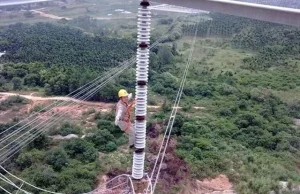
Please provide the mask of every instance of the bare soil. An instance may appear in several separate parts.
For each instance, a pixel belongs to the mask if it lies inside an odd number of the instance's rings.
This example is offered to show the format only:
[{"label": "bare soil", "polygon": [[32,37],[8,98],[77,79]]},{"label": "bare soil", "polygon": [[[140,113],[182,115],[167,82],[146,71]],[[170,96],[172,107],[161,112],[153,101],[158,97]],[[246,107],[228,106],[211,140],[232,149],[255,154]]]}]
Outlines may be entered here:
[{"label": "bare soil", "polygon": [[233,189],[233,185],[232,184],[229,180],[226,175],[223,175],[221,174],[216,177],[211,179],[205,179],[201,181],[199,180],[195,180],[191,181],[188,183],[180,194],[236,194]]},{"label": "bare soil", "polygon": [[40,15],[40,16],[48,18],[53,19],[59,20],[65,18],[63,19],[70,20],[73,18],[63,17],[57,16],[52,14],[46,13],[42,11],[36,10],[30,10],[32,13]]},{"label": "bare soil", "polygon": [[[9,96],[18,95],[25,98],[30,100],[29,104],[15,106],[10,109],[6,111],[0,111],[0,123],[5,123],[10,122],[16,117],[20,119],[26,118],[31,114],[33,114],[33,111],[36,106],[41,105],[42,107],[46,107],[53,103],[53,102],[58,100],[63,102],[56,103],[57,107],[52,108],[51,111],[45,112],[39,112],[38,115],[39,119],[46,120],[50,118],[55,115],[65,115],[65,118],[70,119],[77,122],[82,120],[83,113],[87,112],[92,109],[95,111],[89,115],[89,119],[97,112],[107,112],[111,110],[114,105],[110,103],[94,102],[83,101],[67,97],[45,97],[33,96],[33,94],[29,95],[20,95],[16,93],[0,93],[0,101],[5,99]],[[85,118],[86,125],[92,126],[95,124],[92,123]]]}]

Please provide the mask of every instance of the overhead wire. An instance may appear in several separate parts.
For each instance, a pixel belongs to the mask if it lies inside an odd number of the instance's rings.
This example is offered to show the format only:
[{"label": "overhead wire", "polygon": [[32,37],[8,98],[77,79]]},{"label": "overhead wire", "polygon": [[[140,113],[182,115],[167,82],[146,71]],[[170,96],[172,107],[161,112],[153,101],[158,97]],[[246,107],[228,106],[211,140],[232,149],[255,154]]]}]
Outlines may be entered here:
[{"label": "overhead wire", "polygon": [[[76,98],[85,92],[90,90],[91,88],[92,87],[96,85],[103,80],[105,80],[112,76],[110,75],[117,73],[114,71],[117,71],[121,69],[122,67],[126,67],[127,68],[135,63],[135,57],[132,57],[132,58],[125,62],[120,65],[112,70],[108,72],[107,72],[106,76],[103,77],[102,75],[85,85],[79,88],[84,88],[84,90],[80,92],[73,96],[71,97],[74,98],[75,100],[79,100]],[[0,134],[1,135],[6,132],[10,129],[12,129],[31,117],[36,116],[38,116],[38,113],[41,112],[42,112],[48,108],[52,108],[51,109],[39,116],[47,115],[48,112],[52,109],[58,106],[61,106],[66,104],[69,102],[64,101],[60,103],[58,103],[56,102],[51,104],[44,108],[37,113],[33,114],[33,115],[26,118],[9,128],[2,132]],[[0,138],[0,143],[8,139],[19,132],[26,127],[27,127],[35,121],[38,121],[38,118],[35,118],[35,119],[24,125],[3,138],[1,140]],[[172,29],[170,29],[162,38],[153,43],[152,48],[156,46],[161,42],[166,39],[171,32]],[[98,78],[99,80],[95,82],[94,81],[95,80],[97,80]],[[92,85],[88,85],[92,83],[93,82],[94,82]],[[86,88],[84,87],[89,86]],[[78,90],[77,88],[76,92]],[[69,93],[68,97],[70,95]]]},{"label": "overhead wire", "polygon": [[[61,193],[53,192],[48,190],[37,187],[29,183],[14,175],[9,172],[1,165],[0,164],[0,168],[4,171],[9,175],[18,180],[38,190],[43,191],[47,193],[58,194],[63,194]],[[10,184],[20,190],[24,192],[29,194],[31,192],[26,191],[22,189],[16,185],[6,181],[9,185]],[[1,176],[0,179],[2,180]]]},{"label": "overhead wire", "polygon": [[[54,117],[55,118],[51,117],[52,121],[50,119],[50,122],[42,122],[33,128],[27,131],[22,135],[19,137],[18,137],[2,148],[1,147],[0,151],[7,147],[11,146],[11,144],[13,148],[18,148],[19,146],[18,144],[14,145],[13,146],[14,142],[15,142],[23,136],[27,134],[32,137],[28,137],[28,141],[29,140],[31,139],[32,141],[35,139],[36,135],[40,135],[43,131],[45,131],[51,127],[54,124],[64,119],[65,116],[67,116],[67,113],[64,113],[60,115],[57,112],[54,116]],[[86,100],[90,98],[92,96],[100,89],[105,85],[111,80],[115,77],[119,75],[125,68],[112,76],[105,82],[101,85],[98,86],[94,89],[87,93],[88,95],[84,98],[81,100]],[[6,161],[3,157],[5,157],[12,151],[16,151],[16,149],[10,150],[12,149],[10,149],[1,154],[0,157],[1,164]],[[36,129],[40,126],[42,126],[42,128],[35,132],[34,129]],[[69,104],[72,105],[76,104],[76,102],[73,102]],[[33,134],[29,134],[32,132],[33,132]],[[25,147],[27,144],[26,142]]]},{"label": "overhead wire", "polygon": [[5,189],[1,186],[0,185],[0,189],[1,189],[7,193],[9,194],[13,194],[11,193]]},{"label": "overhead wire", "polygon": [[[23,181],[20,187],[21,188],[23,188],[21,187],[25,184],[24,183]],[[17,189],[19,190],[15,193],[18,194],[19,193],[20,189]]]},{"label": "overhead wire", "polygon": [[[50,126],[58,121],[66,115],[68,113],[65,113],[60,116],[58,115],[60,114],[56,114],[53,116],[59,116],[59,117],[52,119],[54,120],[49,122],[52,124],[48,124],[47,122],[48,120],[41,122],[29,130],[28,130],[22,135],[18,137],[12,141],[10,141],[7,145],[3,146],[0,150],[1,151],[5,148],[11,146],[9,145],[13,145],[12,147],[16,147],[13,144],[15,142],[19,139],[24,135],[29,134],[35,129],[36,129],[41,126],[45,127],[43,124],[47,125],[47,127],[51,127]],[[95,94],[97,91],[98,90],[105,86],[108,82],[121,73],[126,67],[124,68],[114,75],[112,76],[103,83],[99,85],[95,88],[87,93],[85,94],[88,96],[84,96],[83,98],[80,98],[80,100],[86,100]],[[4,153],[2,153],[0,157],[1,158],[0,161],[5,153],[8,153],[6,152]],[[68,105],[72,105],[77,103],[76,102],[72,102]],[[52,116],[51,119],[53,118]],[[43,127],[42,129],[44,129]]]},{"label": "overhead wire", "polygon": [[[44,131],[48,129],[52,126],[52,124],[56,123],[62,120],[67,114],[68,113],[62,113],[64,114],[60,115],[56,113],[57,118],[54,118],[52,122],[51,120],[48,124],[46,120],[39,123],[39,124],[29,130],[28,130],[22,135],[11,141],[6,145],[0,149],[0,151],[7,147],[13,148],[12,150],[10,149],[0,154],[0,164],[2,164],[8,160],[10,158],[8,158],[4,160],[10,153],[17,151],[20,146],[20,144],[16,144],[14,145],[15,142],[23,136],[27,134],[33,136],[28,138],[29,140],[32,139],[31,143],[35,138],[33,138],[37,135],[33,134],[30,134],[33,130],[38,128],[38,127],[42,126],[42,129],[40,129],[36,132],[35,133],[39,135]],[[82,99],[80,97],[80,100],[86,100],[93,96],[97,91],[103,87],[113,79],[120,74],[127,68],[131,65],[134,64],[132,63],[133,64],[128,64],[122,67],[124,68],[110,77],[103,83],[102,83],[92,90],[87,93],[88,95]],[[162,38],[150,47],[150,49],[152,49],[158,45],[160,41],[161,41],[165,38]],[[68,105],[72,105],[76,104],[76,102],[72,102]],[[29,143],[26,143],[22,148],[26,146]],[[44,123],[47,126],[43,126]]]},{"label": "overhead wire", "polygon": [[1,173],[0,172],[0,176],[1,176],[7,181],[13,184],[15,184],[13,182]]},{"label": "overhead wire", "polygon": [[[172,114],[174,110],[175,106],[176,107],[174,104],[172,111],[172,112],[169,119],[165,132],[163,137],[163,141],[160,146],[158,154],[157,154],[158,156],[153,167],[152,174],[151,172],[150,180],[152,180],[155,172],[155,170],[157,166],[161,152],[162,152],[164,141],[167,135],[169,127],[171,123],[170,121],[172,116]],[[175,101],[175,103],[176,103],[178,96],[177,94]],[[150,187],[150,185],[148,185],[147,190],[148,191]],[[181,83],[179,89],[178,91],[180,91]],[[195,28],[195,25],[194,26]]]},{"label": "overhead wire", "polygon": [[[17,177],[10,173],[1,165],[0,168],[4,170],[7,173],[13,177],[34,188],[38,190],[39,190],[50,193],[54,193],[56,192],[49,191],[35,186]],[[167,38],[169,37],[167,36],[171,33],[172,29],[170,29],[168,33],[154,43],[153,44],[150,48],[151,49],[155,47],[161,42]],[[23,144],[21,148],[25,147],[29,143],[33,141],[31,141],[24,144]],[[120,70],[119,72],[121,73],[123,71],[127,68],[127,66],[125,66],[125,68]],[[10,152],[10,155],[8,159],[12,157],[14,153],[12,152]],[[133,189],[133,183],[131,179],[129,179],[132,187]],[[131,61],[135,61],[135,57],[133,57]],[[132,62],[128,67],[130,66],[135,62]],[[0,134],[0,135],[4,133],[3,132]],[[9,128],[12,129],[12,128],[13,127]],[[4,163],[6,161],[5,159]],[[0,163],[3,164],[3,163],[4,162]],[[114,74],[117,75],[119,74]],[[100,86],[96,87],[97,88]],[[20,121],[19,124],[21,123]],[[15,151],[17,150],[12,150]],[[113,76],[112,78],[114,78]],[[110,78],[109,80],[111,80]],[[15,126],[17,126],[16,124]],[[34,140],[33,138],[32,140]],[[8,156],[7,154],[6,156]]]},{"label": "overhead wire", "polygon": [[[184,71],[183,77],[178,91],[176,97],[168,123],[164,136],[163,140],[160,147],[159,153],[152,172],[151,175],[150,180],[152,181],[159,159],[161,158],[157,173],[154,184],[152,188],[151,194],[154,193],[157,184],[161,169],[163,161],[169,141],[170,141],[170,137],[176,117],[179,105],[182,95],[188,72],[191,62],[194,50],[194,45],[195,45],[198,28],[198,23],[196,23],[195,26],[195,31],[192,43],[190,55],[189,55],[185,70]],[[167,135],[167,138],[162,155],[160,158],[160,156],[164,142],[164,141]],[[148,183],[147,190],[148,192],[149,190],[150,185]]]},{"label": "overhead wire", "polygon": [[[128,65],[126,64],[130,64],[135,61],[134,59],[136,58],[132,57],[130,60],[115,68],[111,71],[110,71],[103,77],[97,81],[96,81],[91,85],[90,85],[75,95],[71,97],[75,99],[73,100],[79,100],[75,98],[79,97],[82,94],[90,90],[90,89],[104,80],[108,79],[111,75],[117,73],[114,71],[117,71],[121,69],[122,67]],[[42,112],[47,109],[45,108],[41,110],[37,113],[33,114],[33,116],[41,116],[45,115],[54,108],[58,106],[66,105],[68,102],[69,101],[65,101],[58,103],[60,101],[56,102],[55,102],[47,106],[48,108],[52,108],[51,109],[43,113],[41,114],[43,115],[38,115],[39,112]],[[9,139],[10,137],[19,132],[19,130],[23,129],[36,121],[38,121],[38,118],[36,118],[31,121],[22,126],[23,127],[18,128],[18,130],[14,131],[0,140],[0,142],[2,142]],[[19,124],[25,120],[32,117],[32,116],[27,117],[29,118],[24,119],[18,123],[9,128],[4,131],[0,133],[0,135],[8,131],[6,130],[12,129]]]},{"label": "overhead wire", "polygon": [[[73,98],[77,98],[78,96],[86,91],[87,91],[93,86],[97,84],[97,82],[96,82],[92,85],[88,85],[90,84],[99,78],[101,78],[98,82],[105,79],[121,67],[122,67],[122,64],[115,68],[114,69],[107,73],[105,77],[100,76],[92,81],[88,83],[66,96],[66,97],[69,96],[82,88],[85,88],[84,90],[80,92],[73,96],[71,97]],[[26,118],[2,132],[0,132],[0,136],[1,135],[6,132],[10,129],[12,129],[17,126],[21,123],[25,121],[34,116],[37,116],[39,112],[43,112],[44,111],[48,108],[52,108],[57,107],[57,106],[66,104],[68,102],[64,102],[60,103],[54,102],[41,110],[38,112]],[[36,118],[29,122],[24,125],[3,138],[1,140],[0,138],[0,143],[10,138],[14,135],[18,133],[23,129],[30,125],[31,124],[35,121],[38,121],[38,118]],[[154,44],[156,44],[162,41],[168,37],[172,30],[172,28],[170,28],[166,34],[160,39],[155,42],[152,46],[157,46]],[[132,57],[132,58],[123,64],[123,65],[130,64],[134,63],[135,59],[135,57]],[[50,110],[49,110],[41,115],[40,116],[46,115]],[[87,88],[84,87],[88,86]]]},{"label": "overhead wire", "polygon": [[[105,80],[108,75],[113,73],[121,67],[127,63],[135,61],[135,57],[133,57],[128,60],[122,63],[118,66],[112,69],[108,72],[107,71],[104,77],[102,76],[104,75],[99,76],[93,80],[77,89],[66,96],[64,97],[68,97],[75,98],[79,95],[83,93],[88,90],[91,86],[95,85],[95,82],[96,84],[98,79],[101,80]],[[14,125],[1,132],[0,131],[0,135],[1,135],[11,129],[12,129],[28,119],[34,116],[38,116],[38,113],[44,112],[44,111],[53,106],[57,106],[60,104],[56,105],[54,105],[58,103],[59,102],[55,102],[43,108],[37,112],[24,119],[20,121]],[[79,91],[83,88],[85,89],[80,92],[81,93],[77,93],[75,92]],[[76,93],[76,94],[72,96],[70,96],[74,93]],[[0,143],[1,141],[3,139],[0,139]],[[89,85],[92,84],[93,82],[93,85]],[[100,78],[102,79],[99,79]],[[89,88],[86,88],[87,87]]]},{"label": "overhead wire", "polygon": [[17,189],[19,190],[17,191],[22,191],[26,194],[30,194],[31,193],[24,190],[20,187],[19,187],[14,183],[6,177],[1,173],[0,172],[0,176],[1,176],[3,177],[0,177],[0,181],[1,180],[5,182],[10,185],[11,185]]}]

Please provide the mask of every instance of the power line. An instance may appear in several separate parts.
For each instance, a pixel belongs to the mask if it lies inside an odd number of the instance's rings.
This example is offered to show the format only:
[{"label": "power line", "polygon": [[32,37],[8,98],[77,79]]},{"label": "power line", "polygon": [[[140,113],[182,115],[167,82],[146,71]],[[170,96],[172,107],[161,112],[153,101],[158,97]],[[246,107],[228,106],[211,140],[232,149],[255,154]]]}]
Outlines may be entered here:
[{"label": "power line", "polygon": [[[5,169],[1,166],[0,167],[0,168],[4,170],[7,173],[17,179],[28,185],[33,187],[33,188],[46,192],[50,193],[54,193],[56,192],[48,191],[46,190],[35,186],[17,177],[10,173]],[[158,44],[167,38],[168,38],[168,36],[171,32],[172,29],[170,29],[167,34],[166,34],[161,38],[154,43],[153,44],[150,48],[151,49],[155,48]],[[120,72],[118,73],[120,73],[130,66],[134,63],[130,64],[129,63],[128,67],[126,65],[124,69],[120,70]],[[133,184],[131,179],[129,179],[130,181],[130,183],[133,189]],[[15,153],[11,152],[9,158],[13,156],[14,154]],[[26,142],[22,147],[22,148],[25,147],[28,143],[28,141],[26,145]],[[108,82],[108,81],[112,80],[113,77],[110,78],[112,79],[108,79],[107,84]],[[115,76],[117,75],[119,74],[115,74]],[[6,161],[5,159],[4,163]],[[100,86],[96,87],[97,88]],[[34,140],[33,138],[32,141]],[[13,151],[15,151],[14,149]]]},{"label": "power line", "polygon": [[[66,113],[63,114],[59,116],[59,114],[56,114],[54,115],[59,117],[52,119],[54,120],[49,122],[51,122],[51,124],[47,123],[48,121],[48,120],[41,122],[37,125],[31,129],[27,131],[22,135],[18,137],[12,141],[8,142],[10,143],[6,145],[0,149],[0,151],[9,146],[12,145],[15,147],[13,144],[19,139],[23,136],[27,134],[31,135],[30,134],[30,132],[31,132],[35,129],[39,129],[37,128],[41,126],[45,127],[41,129],[48,128],[49,128],[55,123],[61,119],[68,114]],[[103,83],[87,93],[84,95],[88,95],[86,97],[82,98],[82,100],[86,100],[90,98],[92,96],[100,89],[106,85],[110,81],[115,77],[121,73],[121,72],[125,70],[125,68],[119,71],[119,72],[112,76],[107,80]],[[1,159],[4,159],[2,158],[5,153],[7,153],[7,151],[0,155]],[[76,102],[72,102],[71,105],[76,104]],[[47,125],[48,126],[43,126],[43,124]],[[51,119],[53,118],[52,116]],[[19,132],[21,132],[20,130]]]},{"label": "power line", "polygon": [[13,186],[14,187],[18,189],[18,191],[22,191],[26,194],[30,194],[30,193],[20,188],[23,186],[19,187],[14,183],[6,177],[1,173],[0,172],[0,176],[3,176],[1,177],[0,178],[0,179],[8,184]]},{"label": "power line", "polygon": [[[150,180],[152,180],[155,172],[156,166],[157,168],[157,163],[158,163],[161,152],[163,148],[164,141],[167,135],[169,127],[170,127],[172,116],[174,109],[175,107],[177,111],[177,106],[175,105],[178,98],[178,93],[175,100],[175,104],[174,105],[170,116],[169,119],[166,130],[163,137],[163,141],[160,146],[158,154],[158,157],[155,162],[151,175]],[[148,185],[147,190],[149,190],[150,185]],[[178,91],[179,93],[181,85],[181,83]],[[194,26],[195,28],[195,25]]]},{"label": "power line", "polygon": [[[194,50],[198,28],[198,23],[196,23],[195,28],[196,26],[195,31],[192,43],[192,47],[186,66],[180,86],[176,97],[168,123],[166,131],[164,135],[163,141],[161,144],[157,160],[156,159],[155,165],[151,174],[151,176],[150,180],[152,180],[156,168],[157,162],[158,162],[160,158],[159,156],[164,143],[164,140],[167,133],[167,140],[165,144],[163,152],[161,158],[158,170],[157,175],[155,178],[155,180],[151,194],[152,193],[154,193],[159,176],[163,161],[170,138],[171,133],[173,128],[174,122],[176,118],[177,113],[179,104],[182,96],[183,91],[187,76],[188,72],[191,62]],[[149,184],[147,189],[148,191],[149,189]]]},{"label": "power line", "polygon": [[[30,135],[31,132],[35,129],[39,130],[36,132],[28,138],[30,142],[29,143],[32,142],[37,133],[39,135],[48,129],[54,124],[62,120],[68,114],[66,113],[61,114],[63,115],[55,114],[55,115],[50,118],[53,118],[54,116],[58,116],[56,119],[55,117],[53,121],[48,122],[48,120],[41,122],[37,125],[31,129],[26,131],[24,134],[11,141],[6,145],[0,149],[0,151],[7,147],[9,147],[11,144],[13,149],[11,151],[11,148],[0,155],[0,160],[2,165],[5,161],[7,161],[11,156],[12,158],[13,154],[10,156],[9,155],[14,152],[17,151],[19,146],[25,147],[28,143],[26,143],[22,146],[22,143],[20,144],[13,145],[14,143],[15,142],[23,136],[27,134]],[[127,68],[135,62],[132,62],[132,63],[125,66],[121,70],[110,77],[103,83],[102,83],[92,90],[88,92],[88,96],[82,99],[82,100],[86,100],[93,96],[97,91],[103,87],[117,76],[120,74]],[[165,36],[154,43],[150,48],[151,49],[155,48],[158,44],[166,38]],[[77,103],[76,102],[72,102],[68,105],[72,105]],[[42,126],[42,129],[36,129],[41,126]],[[8,158],[6,159],[4,161],[4,158]]]},{"label": "power line", "polygon": [[[60,193],[49,191],[48,190],[37,187],[19,178],[9,172],[1,165],[0,164],[0,168],[8,174],[14,178],[34,188],[38,190],[43,191],[48,193],[57,194],[63,194],[61,193]],[[26,193],[30,193],[22,189],[14,184],[10,183],[6,181],[4,182],[6,182],[17,188],[22,191]],[[2,179],[1,176],[0,179]]]},{"label": "power line", "polygon": [[[24,183],[23,181],[20,187],[21,189],[22,187],[24,184]],[[17,193],[21,190],[20,189],[15,193],[17,194],[19,194]]]},{"label": "power line", "polygon": [[[106,76],[101,75],[90,82],[79,88],[68,95],[65,97],[71,96],[71,99],[72,98],[76,98],[87,91],[88,91],[94,86],[107,79],[111,77],[111,74],[115,74],[116,72],[114,71],[119,71],[122,67],[123,66],[127,68],[126,65],[130,66],[134,64],[135,60],[135,57],[133,57],[127,61],[123,63],[117,67],[106,73]],[[12,126],[2,132],[0,132],[0,136],[1,135],[11,129],[12,129],[28,119],[34,116],[40,116],[37,114],[43,112],[48,109],[46,108],[52,108],[41,115],[45,115],[55,107],[67,104],[67,102],[57,103],[59,102],[55,102],[45,107],[36,113],[26,118]],[[13,135],[19,132],[19,130],[24,129],[24,127],[28,126],[34,122],[34,121],[38,121],[38,118],[36,118],[31,121],[18,129],[14,131],[0,140],[0,142],[4,141],[8,139]],[[151,46],[152,48],[156,47],[159,43],[165,40],[170,34],[172,30],[171,27],[168,32],[158,40]],[[83,88],[84,88],[84,90],[72,96],[70,95],[78,91]],[[90,85],[88,85],[92,83],[94,84]],[[99,79],[98,81],[96,80]]]},{"label": "power line", "polygon": [[[135,57],[132,57],[131,59],[123,63],[117,67],[108,72],[107,72],[105,76],[100,76],[95,79],[87,84],[86,84],[68,95],[65,97],[69,97],[68,96],[76,91],[80,91],[79,93],[75,93],[77,94],[70,97],[75,98],[76,98],[80,96],[82,94],[88,91],[94,86],[105,80],[111,76],[111,74],[115,74],[115,71],[119,71],[122,67],[132,63],[135,59]],[[28,119],[34,116],[39,116],[38,113],[40,113],[46,110],[48,109],[46,108],[52,108],[41,115],[46,115],[50,110],[58,106],[67,104],[67,102],[65,102],[57,103],[60,101],[56,102],[55,102],[42,109],[38,112],[24,119],[11,127],[0,133],[0,135],[1,135],[11,129],[12,129]],[[0,139],[0,142],[4,141],[12,135],[16,133],[16,131],[15,131],[4,138]],[[23,128],[33,123],[33,122],[38,120],[38,118],[35,118],[35,119],[26,124],[19,129]],[[83,88],[85,89],[81,91],[79,90]],[[92,83],[94,84],[90,85],[88,85]],[[96,80],[99,79],[98,81]]]},{"label": "power line", "polygon": [[9,194],[13,194],[11,193],[5,189],[1,186],[0,185],[0,189],[1,189],[7,193]]}]

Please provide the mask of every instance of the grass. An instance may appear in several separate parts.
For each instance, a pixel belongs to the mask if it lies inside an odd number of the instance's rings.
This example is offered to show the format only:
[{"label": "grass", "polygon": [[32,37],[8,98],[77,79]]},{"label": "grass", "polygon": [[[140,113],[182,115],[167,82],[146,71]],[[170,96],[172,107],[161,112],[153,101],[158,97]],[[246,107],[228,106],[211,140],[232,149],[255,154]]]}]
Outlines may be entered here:
[{"label": "grass", "polygon": [[[183,154],[192,171],[191,176],[195,178],[211,177],[219,173],[225,173],[234,184],[237,192],[246,194],[251,193],[268,193],[272,190],[279,191],[279,181],[285,181],[299,184],[299,161],[296,160],[299,156],[299,152],[295,153],[273,150],[273,151],[260,148],[251,149],[244,146],[240,143],[229,137],[225,138],[215,134],[217,132],[212,132],[208,136],[217,152],[213,150],[206,153],[211,154],[216,154],[216,160],[209,157],[207,161],[203,160],[197,161],[193,158],[189,158],[188,154]],[[197,38],[191,67],[186,85],[187,88],[191,83],[203,82],[212,84],[217,88],[221,85],[222,81],[218,80],[221,75],[228,71],[234,72],[232,76],[238,83],[232,83],[245,90],[249,91],[253,88],[259,87],[266,88],[280,98],[283,102],[290,103],[300,98],[300,82],[298,76],[300,67],[294,65],[297,61],[290,60],[288,67],[277,67],[262,71],[250,71],[242,68],[244,58],[255,55],[254,52],[240,50],[231,48],[226,40]],[[238,100],[234,94],[232,97],[219,95],[208,98],[202,97],[192,97],[184,96],[180,105],[183,106],[205,106],[206,110],[188,111],[184,113],[187,117],[197,119],[195,122],[203,122],[212,120],[206,124],[214,130],[226,130],[230,128],[231,122],[234,116],[224,117],[223,118],[218,115],[218,111],[222,108],[228,108],[235,107]],[[185,59],[189,58],[188,57],[193,37],[187,36],[177,41],[178,49]],[[187,60],[176,63],[176,67],[183,71]],[[182,71],[173,72],[173,76],[182,77]],[[206,129],[204,122],[198,130],[199,131]],[[202,74],[206,70],[210,76],[206,76]],[[182,155],[180,149],[178,155]],[[206,81],[203,77],[208,78]]]},{"label": "grass", "polygon": [[[39,22],[52,22],[54,21],[48,18],[42,17],[38,15],[33,16],[35,17],[29,18],[24,17],[23,12],[15,12],[13,15],[15,15],[15,17],[11,19],[10,20],[9,15],[5,15],[2,13],[0,13],[1,20],[0,25],[0,26],[4,26],[13,24],[21,22],[23,23],[27,23],[31,24]],[[11,15],[13,14],[9,14]]]},{"label": "grass", "polygon": [[278,90],[272,91],[285,102],[288,103],[292,103],[292,102],[300,99],[300,89],[298,86],[296,89],[287,91],[276,91]]},{"label": "grass", "polygon": [[[196,41],[194,51],[193,60],[201,69],[204,66],[208,66],[208,67],[217,69],[219,70],[214,72],[219,74],[220,70],[224,71],[229,70],[235,71],[240,70],[240,65],[242,64],[242,60],[247,57],[254,55],[249,52],[245,52],[240,50],[231,48],[229,41],[225,41],[221,39],[205,38],[197,38]],[[183,38],[178,41],[178,47],[181,54],[187,55],[190,50],[185,48],[187,46],[191,47],[192,39],[193,37],[188,36]],[[198,63],[201,62],[201,64]]]},{"label": "grass", "polygon": [[[231,48],[229,43],[221,39],[208,38],[210,39],[202,38],[197,38],[195,46],[191,69],[192,72],[200,72],[205,70],[209,71],[216,76],[227,71],[231,71],[238,78],[253,86],[262,86],[270,89],[283,101],[288,103],[300,98],[300,82],[297,75],[300,70],[300,66],[298,65],[294,66],[295,63],[300,64],[300,62],[296,60],[289,60],[289,65],[293,66],[292,69],[284,67],[274,68],[261,72],[262,71],[250,71],[242,68],[243,63],[243,59],[255,55],[252,51],[247,51]],[[185,36],[177,42],[179,52],[187,59],[190,49],[193,37],[189,36]],[[176,67],[182,69],[185,67],[185,61],[176,64]],[[197,107],[201,104],[205,104],[205,102],[196,101]],[[284,81],[288,79],[288,82]]]}]

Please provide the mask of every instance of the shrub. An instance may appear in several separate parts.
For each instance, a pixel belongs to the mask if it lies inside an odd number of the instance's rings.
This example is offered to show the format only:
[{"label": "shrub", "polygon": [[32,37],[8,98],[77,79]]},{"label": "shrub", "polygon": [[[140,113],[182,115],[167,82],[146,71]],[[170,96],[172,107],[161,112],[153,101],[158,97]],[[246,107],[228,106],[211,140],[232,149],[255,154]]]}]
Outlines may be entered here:
[{"label": "shrub", "polygon": [[265,93],[262,88],[254,88],[250,91],[251,99],[252,99],[258,102],[262,102],[266,100]]},{"label": "shrub", "polygon": [[162,110],[164,113],[168,112],[172,110],[171,105],[171,104],[166,101],[168,100],[164,100],[163,104],[162,105]]},{"label": "shrub", "polygon": [[220,115],[223,116],[231,116],[233,114],[231,110],[228,108],[224,108],[220,110]]},{"label": "shrub", "polygon": [[22,88],[22,79],[18,77],[14,77],[12,80],[13,86],[13,90],[21,90]]},{"label": "shrub", "polygon": [[26,18],[30,18],[34,17],[34,16],[31,11],[26,11],[24,14],[24,15]]},{"label": "shrub", "polygon": [[149,105],[157,105],[157,101],[156,101],[155,97],[151,96],[150,97],[148,101]]},{"label": "shrub", "polygon": [[70,134],[80,134],[81,132],[81,128],[78,126],[74,124],[72,124],[68,122],[64,122],[59,128],[52,128],[49,132],[50,135],[59,135],[66,136]]},{"label": "shrub", "polygon": [[45,107],[46,106],[40,104],[35,106],[34,106],[32,110],[30,111],[33,112],[46,112]]},{"label": "shrub", "polygon": [[251,113],[245,113],[238,115],[238,116],[235,120],[235,124],[240,128],[247,128],[249,126],[260,126],[262,124],[262,120],[259,115],[258,115]]},{"label": "shrub", "polygon": [[111,141],[107,143],[105,147],[106,147],[106,151],[111,152],[117,150],[117,146],[113,141],[112,143]]},{"label": "shrub", "polygon": [[47,136],[43,134],[41,135],[40,135],[35,139],[34,140],[34,141],[29,144],[29,148],[42,149],[46,148],[50,143],[50,138]]},{"label": "shrub", "polygon": [[93,108],[87,108],[89,109],[82,114],[85,115],[89,115],[94,113],[97,111]]},{"label": "shrub", "polygon": [[48,187],[56,184],[56,175],[52,168],[48,166],[42,165],[36,165],[38,166],[33,166],[29,168],[24,170],[24,176],[25,176],[30,180],[34,182],[32,183],[36,186],[46,188]]},{"label": "shrub", "polygon": [[80,139],[72,139],[65,142],[62,144],[64,149],[69,156],[73,158],[75,158],[82,161],[89,162],[95,161],[98,155],[96,150],[91,143],[84,141],[86,140]]},{"label": "shrub", "polygon": [[52,165],[54,170],[59,171],[65,166],[67,166],[68,162],[68,157],[66,152],[61,148],[54,148],[46,153],[46,157],[45,159],[47,163],[47,164]]},{"label": "shrub", "polygon": [[34,149],[29,152],[22,152],[18,157],[16,160],[17,165],[23,170],[23,169],[28,168],[33,164],[38,161],[43,159],[44,157],[44,153],[41,151]]},{"label": "shrub", "polygon": [[233,94],[237,92],[237,89],[234,87],[230,85],[223,83],[219,88],[219,93],[222,95],[228,95]]},{"label": "shrub", "polygon": [[[98,130],[93,134],[90,135],[86,137],[87,141],[92,142],[96,147],[99,151],[106,152],[114,151],[114,149],[111,149],[114,147],[111,142],[115,142],[116,140],[116,138],[106,129],[102,129],[104,130]],[[111,143],[110,144],[110,145],[107,144]]]},{"label": "shrub", "polygon": [[0,102],[0,110],[6,110],[13,106],[15,104],[25,104],[29,103],[29,100],[26,99],[22,97],[17,95],[18,96],[9,96],[7,99]]}]

